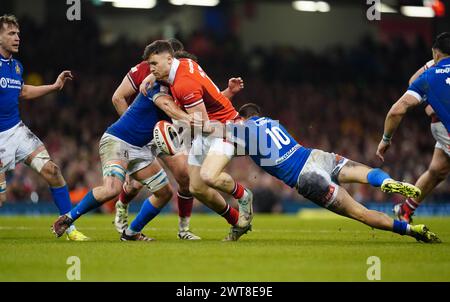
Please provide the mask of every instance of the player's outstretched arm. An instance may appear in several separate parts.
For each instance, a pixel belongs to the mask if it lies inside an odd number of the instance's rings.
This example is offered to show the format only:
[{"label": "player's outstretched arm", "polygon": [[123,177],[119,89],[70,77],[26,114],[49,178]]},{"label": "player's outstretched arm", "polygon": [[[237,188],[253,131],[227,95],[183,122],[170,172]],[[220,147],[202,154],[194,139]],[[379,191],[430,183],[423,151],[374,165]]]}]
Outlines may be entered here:
[{"label": "player's outstretched arm", "polygon": [[121,116],[128,108],[127,98],[131,97],[135,92],[135,91],[128,77],[126,75],[123,79],[123,80],[119,86],[117,88],[112,97],[112,102],[118,114]]},{"label": "player's outstretched arm", "polygon": [[157,97],[154,101],[155,105],[165,112],[168,116],[174,120],[177,120],[185,122],[188,124],[192,124],[193,122],[193,118],[187,113],[181,110],[174,102],[171,96],[167,95],[162,95]]},{"label": "player's outstretched arm", "polygon": [[244,87],[244,82],[241,77],[236,77],[238,78],[230,78],[228,82],[228,87],[220,93],[224,94],[223,95],[229,99],[233,98],[235,94],[236,94],[241,91]]},{"label": "player's outstretched arm", "polygon": [[48,94],[55,91],[62,90],[67,80],[73,80],[73,76],[71,72],[66,70],[61,73],[53,84],[49,85],[34,86],[32,85],[23,85],[20,96],[20,99],[27,100],[38,98]]},{"label": "player's outstretched arm", "polygon": [[411,94],[405,93],[391,108],[388,113],[385,120],[384,128],[383,137],[378,146],[376,154],[383,162],[384,160],[384,153],[388,150],[391,143],[391,139],[394,133],[398,127],[404,116],[409,109],[416,106],[420,104],[419,100]]}]

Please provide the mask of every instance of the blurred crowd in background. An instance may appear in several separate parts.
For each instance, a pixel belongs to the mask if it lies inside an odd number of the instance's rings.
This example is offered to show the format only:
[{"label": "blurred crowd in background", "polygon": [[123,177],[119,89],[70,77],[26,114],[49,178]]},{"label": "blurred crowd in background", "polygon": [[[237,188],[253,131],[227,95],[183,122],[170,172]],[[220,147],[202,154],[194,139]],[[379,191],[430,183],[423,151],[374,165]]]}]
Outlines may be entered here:
[{"label": "blurred crowd in background", "polygon": [[[245,80],[245,89],[232,100],[237,107],[249,101],[259,104],[266,115],[280,120],[299,142],[306,146],[333,152],[374,167],[381,167],[397,179],[414,183],[430,162],[435,142],[430,133],[430,122],[421,106],[410,112],[395,136],[384,164],[375,157],[376,147],[382,135],[384,118],[390,107],[407,89],[409,77],[431,57],[430,46],[419,39],[413,43],[407,43],[400,38],[383,45],[370,37],[363,38],[353,47],[344,49],[337,45],[319,54],[285,45],[243,51],[238,37],[228,36],[217,37],[206,30],[193,32],[191,36],[175,36],[185,44],[185,48],[197,56],[202,67],[220,88],[225,88],[229,77],[240,76]],[[61,92],[33,101],[21,102],[21,118],[44,142],[54,161],[60,166],[71,191],[71,197],[76,202],[91,188],[101,183],[101,170],[98,152],[98,142],[105,129],[118,118],[111,101],[113,93],[131,67],[140,62],[145,45],[130,41],[125,36],[105,46],[102,42],[99,28],[94,19],[75,24],[49,19],[40,27],[25,17],[20,19],[21,39],[20,53],[16,57],[25,65],[25,83],[37,85],[53,82],[63,69],[73,70],[75,80],[67,84]],[[281,212],[285,202],[307,202],[294,191],[260,170],[246,158],[236,158],[228,168],[231,174],[255,192],[255,208],[263,212]],[[20,165],[8,177],[8,200],[13,203],[27,200],[52,201],[46,183],[27,167]],[[353,185],[347,187],[359,202],[399,202],[399,195],[388,196],[369,186]],[[448,181],[440,185],[427,200],[431,202],[443,202],[450,198],[450,188]],[[148,37],[148,43],[161,37]]]}]

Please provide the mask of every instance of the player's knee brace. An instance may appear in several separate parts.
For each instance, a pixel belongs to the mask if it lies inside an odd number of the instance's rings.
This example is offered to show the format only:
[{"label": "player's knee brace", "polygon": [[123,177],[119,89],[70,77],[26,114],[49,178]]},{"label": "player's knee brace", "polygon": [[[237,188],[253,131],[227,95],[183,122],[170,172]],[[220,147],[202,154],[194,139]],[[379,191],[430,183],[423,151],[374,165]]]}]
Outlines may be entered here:
[{"label": "player's knee brace", "polygon": [[125,181],[126,173],[126,169],[121,166],[117,164],[110,164],[112,165],[108,165],[104,166],[103,171],[103,176],[106,177],[116,177],[122,181],[123,182]]},{"label": "player's knee brace", "polygon": [[29,166],[34,170],[39,173],[40,173],[45,164],[51,160],[47,150],[44,150],[35,155],[31,161]]},{"label": "player's knee brace", "polygon": [[162,168],[159,172],[149,178],[142,181],[140,182],[148,188],[150,192],[155,192],[159,190],[165,186],[169,183],[169,180],[166,173]]}]

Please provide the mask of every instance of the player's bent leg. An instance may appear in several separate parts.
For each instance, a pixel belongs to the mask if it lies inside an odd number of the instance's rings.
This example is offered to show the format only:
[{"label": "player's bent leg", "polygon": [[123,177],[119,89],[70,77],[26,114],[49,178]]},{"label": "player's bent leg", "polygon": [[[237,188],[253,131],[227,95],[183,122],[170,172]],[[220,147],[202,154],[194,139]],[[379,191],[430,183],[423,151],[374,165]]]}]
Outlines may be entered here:
[{"label": "player's bent leg", "polygon": [[450,172],[450,158],[441,148],[435,148],[431,162],[427,170],[419,178],[414,185],[420,189],[421,189],[421,194],[415,198],[408,198],[402,203],[395,205],[393,209],[394,215],[399,219],[408,223],[412,222],[412,217],[416,209],[420,204],[433,189],[447,177]]},{"label": "player's bent leg", "polygon": [[131,177],[136,180],[140,182],[142,185],[147,187],[149,191],[153,193],[152,197],[154,197],[152,204],[157,208],[161,208],[165,206],[171,199],[173,194],[172,191],[167,174],[158,162],[154,161],[152,164],[132,174]]},{"label": "player's bent leg", "polygon": [[193,197],[189,190],[189,177],[187,160],[187,156],[181,152],[172,156],[164,155],[157,158],[160,159],[172,173],[179,186],[177,194],[177,199],[179,222],[178,234],[177,235],[180,240],[198,240],[202,239],[190,230],[190,219],[193,207]]},{"label": "player's bent leg", "polygon": [[190,165],[189,164],[190,185],[190,191],[198,200],[217,213],[226,219],[226,221],[232,226],[229,235],[223,240],[230,241],[236,241],[244,234],[251,230],[251,224],[243,228],[237,226],[239,216],[239,212],[228,204],[226,202],[222,196],[215,190],[205,184],[200,176],[200,166]]},{"label": "player's bent leg", "polygon": [[153,241],[154,239],[146,236],[142,233],[142,229],[154,218],[158,215],[161,210],[172,198],[172,190],[167,175],[157,161],[155,161],[150,165],[132,174],[132,177],[139,181],[149,189],[153,194],[149,199],[145,200],[138,214],[127,229],[123,231],[120,240],[125,241]]},{"label": "player's bent leg", "polygon": [[228,173],[223,172],[223,170],[229,162],[231,158],[228,154],[221,154],[217,152],[210,151],[204,161],[200,170],[200,176],[202,181],[209,186],[216,189],[229,194],[238,200],[239,210],[239,218],[237,226],[244,228],[251,224],[253,217],[253,194],[249,189],[245,188],[239,183],[234,180]]},{"label": "player's bent leg", "polygon": [[234,189],[235,183],[232,177],[228,174],[223,172],[224,168],[227,166],[230,161],[230,159],[227,155],[215,153],[210,152],[206,157],[201,167],[200,172],[200,176],[203,182],[207,185],[213,188],[229,194],[231,195]]},{"label": "player's bent leg", "polygon": [[227,204],[224,199],[217,191],[206,185],[203,181],[200,176],[200,167],[191,165],[188,168],[189,172],[190,182],[190,190],[191,194],[201,202],[211,209],[217,213],[221,213],[222,210],[226,208]]},{"label": "player's bent leg", "polygon": [[373,169],[363,164],[350,160],[349,159],[340,170],[337,179],[339,183],[355,183],[368,184],[368,176],[369,172]]},{"label": "player's bent leg", "polygon": [[40,146],[30,155],[29,155],[25,161],[27,165],[42,176],[46,181],[49,185],[55,203],[61,215],[67,214],[71,209],[71,203],[68,192],[68,189],[60,169],[51,159],[47,151],[44,146]]},{"label": "player's bent leg", "polygon": [[117,231],[121,234],[128,226],[128,205],[139,193],[143,186],[141,183],[129,177],[127,173],[125,182],[123,185],[122,190],[119,195],[119,197],[115,205],[115,218],[113,223]]},{"label": "player's bent leg", "polygon": [[424,178],[420,177],[416,183],[416,186],[420,188],[422,192],[420,196],[413,199],[418,204],[423,201],[426,196],[440,183],[445,180],[450,172],[450,156],[441,149],[435,147],[434,151],[433,156],[428,169],[423,175],[426,176]]},{"label": "player's bent leg", "polygon": [[95,188],[87,193],[77,206],[74,207],[68,214],[60,216],[57,221],[53,224],[52,229],[56,236],[60,237],[69,226],[78,218],[88,212],[101,206],[105,202],[117,196],[120,192],[125,178],[126,170],[125,168],[127,164],[121,161],[110,161],[105,164],[103,168],[103,185]]},{"label": "player's bent leg", "polygon": [[151,164],[137,171],[131,175],[132,178],[140,182],[142,185],[147,187],[156,197],[154,206],[158,207],[162,207],[169,201],[172,196],[172,191],[167,174],[161,166],[157,161],[153,161]]},{"label": "player's bent leg", "polygon": [[50,186],[51,187],[60,187],[65,185],[66,184],[61,172],[60,168],[51,160],[49,159],[42,168],[39,173],[47,182]]},{"label": "player's bent leg", "polygon": [[[42,176],[50,186],[50,190],[55,203],[59,211],[60,215],[66,215],[71,209],[71,202],[67,185],[63,177],[60,169],[51,159],[47,151],[43,145],[41,145],[26,158],[25,163]],[[90,239],[81,232],[78,231],[74,225],[70,225],[66,230],[67,236],[67,240],[76,241],[86,241]]]},{"label": "player's bent leg", "polygon": [[[95,188],[92,190],[92,194],[96,201],[100,203],[103,203],[114,198],[115,197],[120,194],[123,184],[123,179],[119,177],[108,175],[103,178],[103,185]],[[124,168],[121,172],[125,172]],[[121,168],[117,168],[118,170]]]},{"label": "player's bent leg", "polygon": [[417,231],[405,222],[395,221],[385,214],[380,212],[369,210],[354,200],[345,189],[332,182],[330,176],[326,170],[320,168],[320,166],[311,164],[305,166],[300,176],[297,187],[299,193],[317,204],[338,214],[344,216],[357,220],[372,227],[384,230],[390,230],[403,235],[409,235],[414,237],[419,240],[427,242],[437,242],[438,238],[425,227],[416,227]]},{"label": "player's bent leg", "polygon": [[144,186],[138,181],[132,178],[127,174],[126,176],[126,180],[123,185],[123,187],[118,200],[122,202],[124,205],[128,205],[139,193],[140,191]]},{"label": "player's bent leg", "polygon": [[403,235],[407,235],[415,238],[416,240],[428,243],[440,243],[441,241],[436,234],[432,233],[425,225],[411,225],[405,222],[394,220],[385,214],[384,213],[368,209],[353,199],[344,188],[340,187],[335,199],[329,206],[328,209],[340,215],[354,219],[374,228],[382,230],[391,231]]},{"label": "player's bent leg", "polygon": [[386,193],[398,193],[408,197],[416,197],[420,195],[420,189],[409,183],[397,181],[391,178],[389,174],[382,170],[377,168],[371,168],[360,163],[349,160],[338,172],[337,179],[339,183],[356,183],[369,184],[375,187],[380,187],[381,190]]}]

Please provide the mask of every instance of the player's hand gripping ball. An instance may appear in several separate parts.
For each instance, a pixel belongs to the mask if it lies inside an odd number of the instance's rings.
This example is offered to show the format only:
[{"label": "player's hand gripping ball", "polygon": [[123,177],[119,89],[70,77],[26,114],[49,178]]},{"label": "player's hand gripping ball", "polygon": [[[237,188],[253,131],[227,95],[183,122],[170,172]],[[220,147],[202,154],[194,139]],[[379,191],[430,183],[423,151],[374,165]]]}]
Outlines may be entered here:
[{"label": "player's hand gripping ball", "polygon": [[153,134],[154,138],[154,142],[161,152],[168,155],[174,155],[180,150],[181,146],[181,139],[179,135],[175,126],[167,121],[159,121],[154,128]]}]

